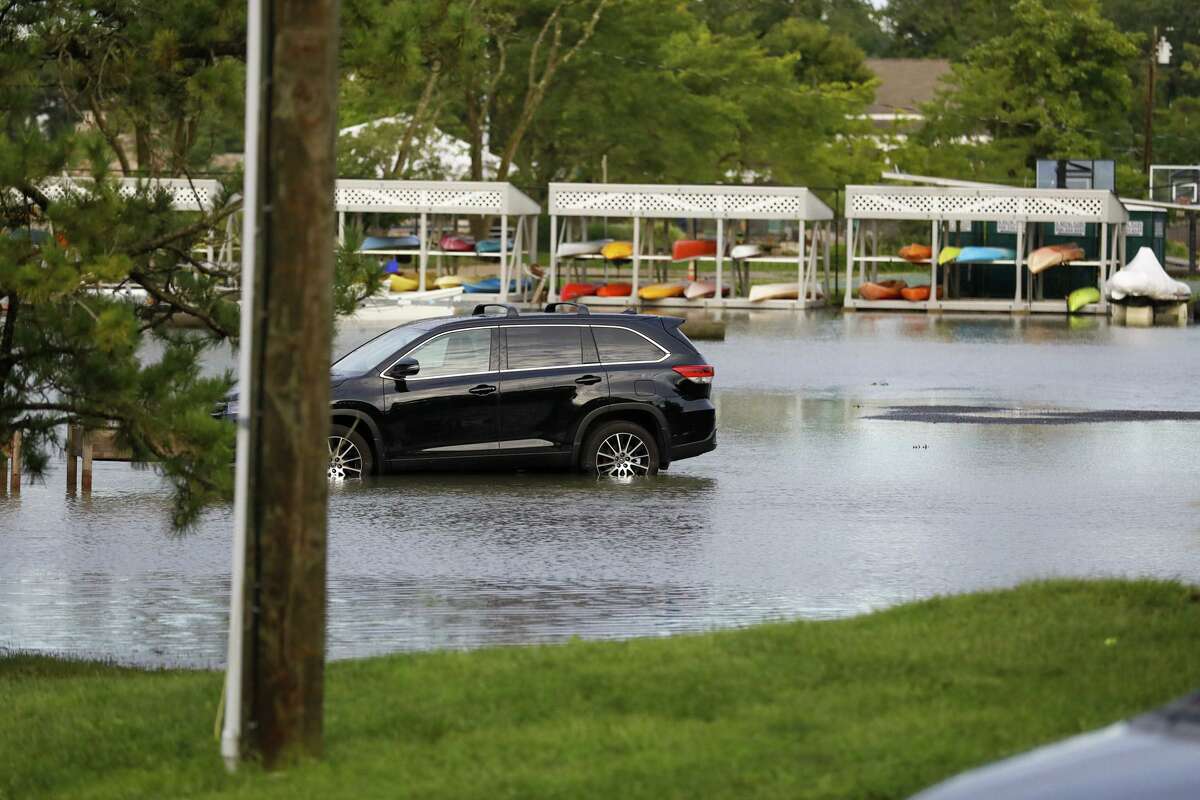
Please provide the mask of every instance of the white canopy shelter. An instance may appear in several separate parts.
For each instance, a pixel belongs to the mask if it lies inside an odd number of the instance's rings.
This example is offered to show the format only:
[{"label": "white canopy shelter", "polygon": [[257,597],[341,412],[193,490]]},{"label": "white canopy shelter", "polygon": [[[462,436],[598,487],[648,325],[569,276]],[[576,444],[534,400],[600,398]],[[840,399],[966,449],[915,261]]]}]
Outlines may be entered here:
[{"label": "white canopy shelter", "polygon": [[[811,294],[815,299],[818,287],[817,268],[820,262],[827,295],[829,247],[833,211],[807,188],[717,185],[660,185],[550,183],[548,204],[551,220],[550,284],[552,301],[558,299],[558,252],[569,227],[563,224],[560,237],[559,218],[632,218],[632,291],[630,297],[610,300],[637,305],[641,263],[645,261],[669,261],[671,256],[643,252],[642,219],[716,220],[716,255],[697,260],[714,261],[716,293],[712,300],[688,301],[678,298],[662,304],[761,307],[806,307],[824,302],[806,299]],[[795,263],[800,287],[799,300],[750,303],[743,298],[723,300],[726,223],[735,220],[781,220],[798,222],[798,250],[795,256],[758,256],[747,261]],[[812,248],[806,247],[806,224],[815,222]]]},{"label": "white canopy shelter", "polygon": [[[1099,258],[1071,263],[1097,268],[1097,288],[1101,290],[1110,273],[1124,263],[1128,212],[1116,195],[1108,191],[962,186],[847,186],[846,193],[847,249],[845,308],[862,308],[1030,312],[1064,312],[1064,302],[1022,299],[1023,266],[1031,238],[1031,224],[1054,223],[1071,225],[1096,224],[1100,226]],[[1015,259],[990,262],[999,266],[1011,265],[1017,278],[1013,300],[967,298],[939,299],[932,287],[928,301],[868,300],[854,297],[853,282],[856,275],[860,281],[877,278],[879,263],[900,260],[896,257],[877,254],[877,239],[867,255],[868,229],[881,220],[929,221],[930,225],[930,287],[937,286],[938,258],[950,230],[965,223],[993,222],[1011,227],[1016,233]],[[1103,300],[1084,309],[1093,313],[1107,313],[1107,301]]]},{"label": "white canopy shelter", "polygon": [[[367,251],[377,255],[418,255],[419,292],[426,291],[429,256],[495,258],[499,261],[500,299],[507,300],[509,285],[515,278],[521,291],[528,265],[537,257],[537,217],[542,211],[538,204],[507,182],[439,181],[398,181],[342,179],[336,182],[335,193],[339,242],[344,240],[346,213],[372,213],[405,214],[417,217],[419,246],[415,249]],[[500,248],[498,253],[444,252],[429,246],[429,220],[431,216],[479,216],[500,218]],[[511,230],[513,243],[510,250],[504,246],[509,240]]]}]

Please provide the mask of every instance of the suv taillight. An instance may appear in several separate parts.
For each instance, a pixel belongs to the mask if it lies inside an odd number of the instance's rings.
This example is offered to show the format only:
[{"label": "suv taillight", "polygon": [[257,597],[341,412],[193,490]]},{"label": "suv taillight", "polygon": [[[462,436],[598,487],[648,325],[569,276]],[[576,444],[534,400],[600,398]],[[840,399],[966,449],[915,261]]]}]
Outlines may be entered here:
[{"label": "suv taillight", "polygon": [[714,367],[708,365],[691,365],[687,366],[677,366],[672,369],[684,378],[693,382],[701,384],[711,384],[715,373]]}]

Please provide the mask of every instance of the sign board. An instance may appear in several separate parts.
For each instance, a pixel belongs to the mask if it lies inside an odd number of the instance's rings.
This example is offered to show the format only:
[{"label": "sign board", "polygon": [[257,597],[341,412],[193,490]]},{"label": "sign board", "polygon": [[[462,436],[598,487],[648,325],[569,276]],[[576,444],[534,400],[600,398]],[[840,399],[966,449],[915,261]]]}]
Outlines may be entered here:
[{"label": "sign board", "polygon": [[1054,235],[1059,236],[1084,236],[1086,233],[1086,223],[1082,222],[1060,222],[1054,222]]},{"label": "sign board", "polygon": [[1142,220],[1134,220],[1126,223],[1125,232],[1126,230],[1126,235],[1133,237],[1142,237],[1144,234],[1144,224]]},{"label": "sign board", "polygon": [[1011,220],[1007,220],[1005,221],[998,221],[996,224],[996,230],[998,234],[1017,234],[1020,225],[1017,221]]}]

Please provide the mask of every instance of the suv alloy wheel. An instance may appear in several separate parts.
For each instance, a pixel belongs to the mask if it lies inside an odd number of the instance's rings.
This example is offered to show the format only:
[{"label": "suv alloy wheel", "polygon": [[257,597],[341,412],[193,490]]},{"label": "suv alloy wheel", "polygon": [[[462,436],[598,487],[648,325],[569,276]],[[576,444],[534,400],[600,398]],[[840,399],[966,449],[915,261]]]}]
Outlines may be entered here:
[{"label": "suv alloy wheel", "polygon": [[371,474],[373,470],[373,460],[370,448],[360,434],[356,431],[341,425],[333,425],[328,438],[329,462],[327,472],[328,480],[335,483],[347,480],[360,479]]},{"label": "suv alloy wheel", "polygon": [[585,471],[593,472],[599,477],[623,479],[656,475],[659,470],[660,462],[658,448],[653,436],[639,425],[624,420],[600,424],[588,437],[583,454]]}]

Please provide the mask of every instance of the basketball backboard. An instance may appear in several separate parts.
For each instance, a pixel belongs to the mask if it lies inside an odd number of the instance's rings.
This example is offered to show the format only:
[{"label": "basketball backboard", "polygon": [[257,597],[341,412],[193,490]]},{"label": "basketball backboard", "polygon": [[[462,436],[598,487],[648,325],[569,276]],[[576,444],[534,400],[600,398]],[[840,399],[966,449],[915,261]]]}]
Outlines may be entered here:
[{"label": "basketball backboard", "polygon": [[1149,178],[1149,200],[1183,204],[1200,204],[1200,165],[1152,165]]}]

